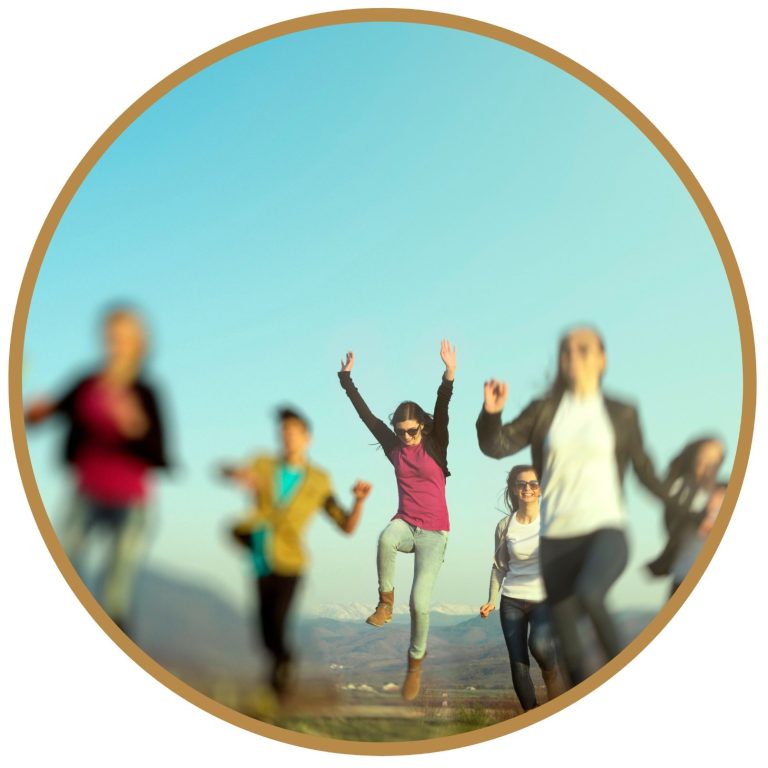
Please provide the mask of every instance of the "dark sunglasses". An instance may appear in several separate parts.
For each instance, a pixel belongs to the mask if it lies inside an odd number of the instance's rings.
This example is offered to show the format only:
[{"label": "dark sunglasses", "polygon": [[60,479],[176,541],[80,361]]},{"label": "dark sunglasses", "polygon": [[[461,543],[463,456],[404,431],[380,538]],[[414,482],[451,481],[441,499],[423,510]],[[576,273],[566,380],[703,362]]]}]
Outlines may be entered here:
[{"label": "dark sunglasses", "polygon": [[403,438],[406,434],[411,437],[415,437],[421,429],[421,425],[420,427],[405,429],[395,428],[395,432],[398,437]]},{"label": "dark sunglasses", "polygon": [[524,490],[527,485],[531,490],[537,490],[540,486],[539,481],[523,481],[519,480],[514,482],[514,487],[519,490]]}]

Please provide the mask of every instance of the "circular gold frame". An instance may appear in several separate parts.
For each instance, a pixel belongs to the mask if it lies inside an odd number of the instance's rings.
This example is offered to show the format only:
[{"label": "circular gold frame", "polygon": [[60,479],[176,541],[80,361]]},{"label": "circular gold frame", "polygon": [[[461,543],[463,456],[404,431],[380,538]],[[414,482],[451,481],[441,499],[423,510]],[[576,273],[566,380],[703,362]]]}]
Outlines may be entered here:
[{"label": "circular gold frame", "polygon": [[[722,226],[708,198],[687,165],[659,130],[629,101],[593,73],[562,54],[538,42],[495,25],[455,15],[429,11],[401,9],[358,9],[315,14],[271,25],[230,40],[186,64],[154,86],[127,109],[109,127],[86,154],[63,187],[47,217],[35,243],[22,282],[14,316],[9,357],[9,405],[14,446],[23,485],[39,530],[54,560],[70,587],[97,623],[124,652],[162,684],[205,711],[242,728],[288,744],[332,752],[363,755],[397,755],[433,752],[466,746],[514,732],[565,708],[605,682],[642,651],[671,619],[694,588],[709,563],[731,517],[745,474],[754,428],[756,404],[756,364],[752,324],[746,295],[736,260]],[[553,700],[511,720],[458,735],[423,740],[388,743],[349,741],[303,734],[267,724],[226,707],[176,678],[119,631],[83,584],[63,550],[48,517],[36,483],[27,446],[22,397],[22,359],[25,330],[34,287],[47,248],[65,210],[81,184],[110,145],[134,121],[173,88],[218,61],[253,45],[292,33],[328,26],[364,22],[404,22],[445,27],[476,34],[514,46],[545,60],[589,86],[625,115],[654,145],[678,175],[703,216],[723,262],[736,308],[741,341],[743,373],[743,399],[739,437],[730,482],[722,510],[699,558],[679,589],[631,644],[587,680]]]}]

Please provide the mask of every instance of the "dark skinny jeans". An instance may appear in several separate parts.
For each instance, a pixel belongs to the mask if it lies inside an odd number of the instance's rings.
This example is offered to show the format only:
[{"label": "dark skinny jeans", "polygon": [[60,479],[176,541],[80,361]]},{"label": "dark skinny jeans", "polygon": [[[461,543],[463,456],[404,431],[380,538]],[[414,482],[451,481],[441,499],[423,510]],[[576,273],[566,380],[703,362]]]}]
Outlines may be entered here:
[{"label": "dark skinny jeans", "polygon": [[258,625],[263,643],[270,657],[270,683],[275,691],[281,692],[286,682],[286,676],[291,659],[290,650],[286,641],[286,627],[292,602],[300,580],[300,576],[283,576],[275,574],[270,574],[256,579],[256,584],[259,602],[258,617]]},{"label": "dark skinny jeans", "polygon": [[609,661],[624,648],[613,620],[605,605],[606,594],[625,569],[628,559],[628,549],[625,534],[621,529],[605,528],[582,536],[562,539],[542,537],[540,543],[540,561],[554,632],[572,685],[576,685],[590,675],[579,631],[580,620],[585,616],[590,619],[600,644]]},{"label": "dark skinny jeans", "polygon": [[548,608],[544,602],[534,602],[502,595],[499,614],[502,628],[509,655],[513,685],[524,712],[537,706],[535,692],[530,673],[529,649],[542,671],[554,670],[556,665],[555,646],[550,624]]}]

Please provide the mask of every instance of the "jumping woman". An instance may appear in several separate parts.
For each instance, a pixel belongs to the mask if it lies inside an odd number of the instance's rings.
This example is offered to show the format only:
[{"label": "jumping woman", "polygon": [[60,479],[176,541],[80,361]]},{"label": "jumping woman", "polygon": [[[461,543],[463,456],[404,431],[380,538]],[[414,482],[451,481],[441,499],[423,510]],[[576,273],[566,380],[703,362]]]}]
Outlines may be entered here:
[{"label": "jumping woman", "polygon": [[402,691],[403,699],[414,700],[419,691],[422,662],[426,654],[431,597],[437,576],[443,562],[449,528],[449,519],[445,493],[445,482],[450,473],[447,467],[448,425],[448,405],[452,394],[456,363],[455,349],[444,339],[441,344],[441,358],[445,366],[432,417],[413,401],[399,403],[390,419],[391,428],[372,414],[350,378],[355,358],[353,352],[348,352],[339,373],[340,383],[362,420],[382,447],[387,458],[393,464],[398,490],[398,511],[379,537],[377,559],[379,598],[375,612],[366,621],[379,628],[391,621],[394,598],[395,557],[397,552],[415,554],[414,575],[410,598],[411,632],[407,672]]},{"label": "jumping woman", "polygon": [[548,394],[532,402],[512,421],[502,426],[501,415],[508,393],[507,384],[494,380],[485,383],[484,405],[476,424],[480,449],[493,458],[507,457],[530,445],[533,465],[542,481],[540,563],[555,634],[572,684],[578,684],[589,674],[578,628],[581,617],[589,617],[606,657],[611,660],[624,646],[605,603],[607,593],[626,567],[628,557],[622,484],[627,464],[631,463],[640,482],[659,498],[665,499],[665,489],[645,451],[636,408],[603,395],[601,381],[607,363],[603,340],[594,329],[580,327],[563,335],[558,350],[558,376]]}]

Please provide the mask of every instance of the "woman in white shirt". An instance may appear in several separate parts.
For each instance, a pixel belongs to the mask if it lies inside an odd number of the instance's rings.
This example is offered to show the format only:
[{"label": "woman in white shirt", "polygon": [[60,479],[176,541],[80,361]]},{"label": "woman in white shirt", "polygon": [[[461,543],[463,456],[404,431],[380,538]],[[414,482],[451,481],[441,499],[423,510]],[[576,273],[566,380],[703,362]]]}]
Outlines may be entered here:
[{"label": "woman in white shirt", "polygon": [[502,519],[496,527],[494,561],[491,572],[488,601],[480,609],[480,614],[484,619],[494,610],[499,591],[501,591],[500,620],[509,655],[514,690],[525,712],[537,705],[534,686],[531,679],[529,649],[539,666],[547,689],[549,700],[557,694],[557,671],[555,650],[539,563],[539,534],[540,526],[539,507],[540,487],[536,470],[530,465],[519,465],[512,468],[507,479],[505,502],[510,514]]},{"label": "woman in white shirt", "polygon": [[484,406],[476,423],[480,449],[487,455],[502,459],[530,445],[533,465],[542,480],[540,561],[554,631],[572,684],[577,684],[590,675],[590,664],[578,629],[582,618],[588,618],[606,658],[611,659],[623,649],[623,641],[605,604],[607,593],[626,567],[628,557],[622,484],[626,468],[630,462],[640,482],[656,496],[668,502],[665,486],[658,478],[644,447],[636,408],[603,394],[601,383],[606,364],[605,345],[600,335],[592,328],[578,327],[566,333],[560,340],[557,377],[549,392],[529,404],[513,421],[502,425],[501,414],[509,392],[506,383],[494,380],[485,383]]}]

